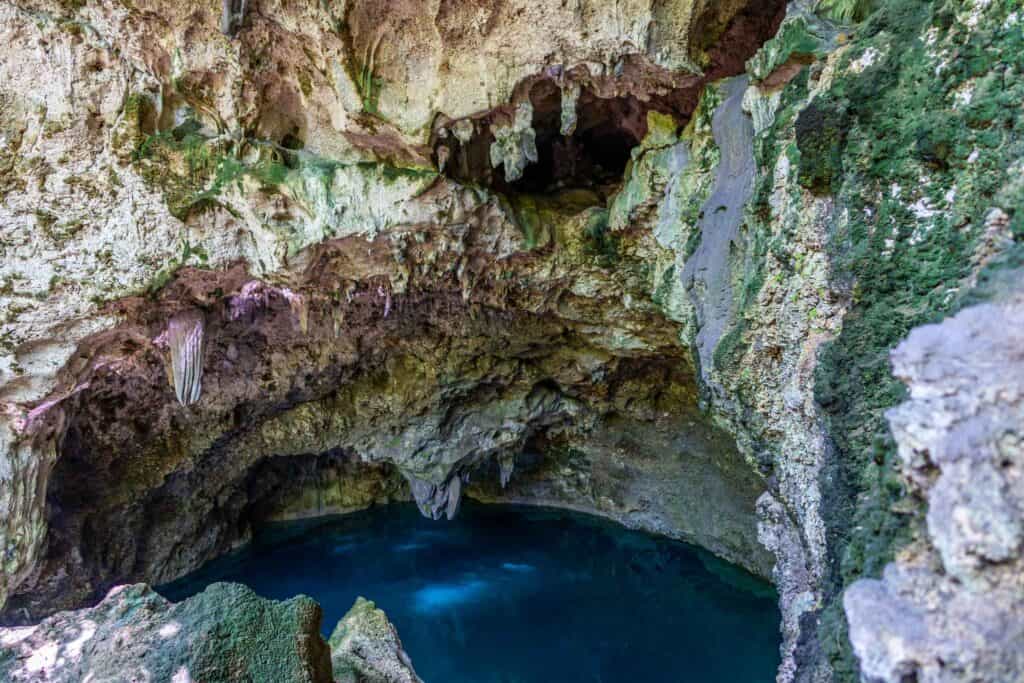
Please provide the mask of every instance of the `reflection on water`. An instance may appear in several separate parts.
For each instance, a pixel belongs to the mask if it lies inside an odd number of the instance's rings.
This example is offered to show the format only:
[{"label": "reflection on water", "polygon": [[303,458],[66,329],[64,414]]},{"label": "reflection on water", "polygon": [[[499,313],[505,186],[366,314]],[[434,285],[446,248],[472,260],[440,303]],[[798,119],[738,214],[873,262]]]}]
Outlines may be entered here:
[{"label": "reflection on water", "polygon": [[303,592],[321,602],[325,616],[323,630],[327,635],[359,594],[378,602],[395,624],[417,670],[427,683],[716,683],[772,682],[778,661],[778,613],[770,586],[690,546],[636,532],[587,516],[569,512],[513,506],[484,506],[467,503],[454,522],[424,520],[412,505],[396,505],[341,517],[277,525],[261,534],[248,549],[213,562],[189,577],[160,589],[168,597],[177,601],[220,579],[245,583],[266,597],[283,599]]}]

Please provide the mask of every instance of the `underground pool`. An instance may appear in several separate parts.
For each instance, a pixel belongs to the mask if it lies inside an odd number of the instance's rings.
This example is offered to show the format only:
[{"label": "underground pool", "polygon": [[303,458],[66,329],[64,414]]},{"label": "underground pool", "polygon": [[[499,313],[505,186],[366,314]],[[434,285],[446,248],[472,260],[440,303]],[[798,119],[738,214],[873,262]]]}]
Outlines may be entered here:
[{"label": "underground pool", "polygon": [[376,602],[394,623],[419,675],[428,683],[612,683],[627,682],[756,683],[773,681],[779,658],[778,612],[771,586],[697,548],[573,512],[531,507],[466,503],[454,522],[426,520],[412,504],[381,507],[345,516],[276,524],[258,533],[250,545],[158,590],[171,600],[184,599],[218,580],[244,583],[265,597],[282,599],[305,593],[323,605],[325,637],[360,594]]}]

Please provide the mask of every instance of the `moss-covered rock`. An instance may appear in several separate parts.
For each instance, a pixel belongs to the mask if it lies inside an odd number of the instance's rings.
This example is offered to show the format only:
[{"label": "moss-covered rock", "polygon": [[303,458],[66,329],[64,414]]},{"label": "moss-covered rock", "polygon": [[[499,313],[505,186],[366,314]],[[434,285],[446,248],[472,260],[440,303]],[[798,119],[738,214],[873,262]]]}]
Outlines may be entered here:
[{"label": "moss-covered rock", "polygon": [[817,194],[831,194],[833,182],[837,180],[842,173],[842,151],[846,127],[846,121],[842,111],[813,102],[799,112],[795,124],[796,142],[799,153],[798,181],[805,188]]},{"label": "moss-covered rock", "polygon": [[336,626],[329,640],[335,683],[423,683],[412,668],[411,660],[403,648],[396,629],[387,618],[386,614],[371,601],[359,597],[351,608]]},{"label": "moss-covered rock", "polygon": [[96,607],[75,612],[61,612],[35,626],[15,629],[0,629],[0,673],[6,681],[69,683],[136,680],[173,681],[275,681],[301,683],[332,683],[330,652],[320,633],[321,609],[305,595],[283,602],[266,601],[242,585],[219,583],[180,603],[172,604],[143,584],[115,587]]}]

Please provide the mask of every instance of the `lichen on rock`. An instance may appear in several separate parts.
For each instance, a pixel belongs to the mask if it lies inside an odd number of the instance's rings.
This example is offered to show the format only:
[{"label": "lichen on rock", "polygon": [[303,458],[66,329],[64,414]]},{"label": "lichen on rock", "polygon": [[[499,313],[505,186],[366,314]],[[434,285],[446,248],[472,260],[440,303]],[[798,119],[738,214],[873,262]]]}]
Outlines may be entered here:
[{"label": "lichen on rock", "polygon": [[386,614],[371,601],[359,597],[349,611],[337,624],[329,640],[335,683],[423,683],[416,674],[410,658],[403,648],[396,629],[387,618]]},{"label": "lichen on rock", "polygon": [[0,630],[0,673],[6,681],[73,683],[86,680],[105,681],[146,680],[173,681],[233,681],[238,680],[293,681],[297,683],[332,683],[330,652],[320,633],[321,608],[303,595],[280,603],[261,598],[249,589],[237,584],[216,583],[184,602],[172,604],[144,584],[114,587],[97,606],[76,612],[61,612],[34,626]]}]

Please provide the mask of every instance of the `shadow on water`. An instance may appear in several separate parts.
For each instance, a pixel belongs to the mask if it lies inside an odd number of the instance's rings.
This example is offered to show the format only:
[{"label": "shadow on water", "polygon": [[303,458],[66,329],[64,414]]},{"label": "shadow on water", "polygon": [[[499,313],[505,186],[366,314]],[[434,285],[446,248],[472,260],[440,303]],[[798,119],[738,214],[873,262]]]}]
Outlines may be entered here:
[{"label": "shadow on water", "polygon": [[269,598],[284,599],[304,592],[323,606],[325,636],[360,594],[377,602],[394,622],[419,674],[429,683],[616,683],[620,682],[767,683],[774,680],[779,644],[776,595],[769,585],[693,546],[629,530],[601,519],[566,511],[515,506],[485,506],[466,503],[456,521],[436,522],[422,518],[413,505],[394,505],[340,517],[278,524],[262,531],[247,549],[215,561],[191,575],[159,589],[168,598],[180,601],[216,581],[238,581]]}]

